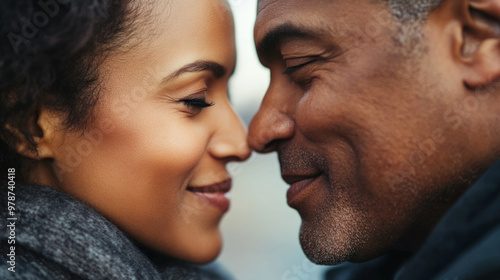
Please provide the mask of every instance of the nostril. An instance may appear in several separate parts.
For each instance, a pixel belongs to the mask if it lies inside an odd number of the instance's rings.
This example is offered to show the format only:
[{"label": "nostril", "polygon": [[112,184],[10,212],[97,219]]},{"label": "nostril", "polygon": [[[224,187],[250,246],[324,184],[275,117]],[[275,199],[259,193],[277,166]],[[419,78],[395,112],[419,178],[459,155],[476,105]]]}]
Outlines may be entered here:
[{"label": "nostril", "polygon": [[267,143],[262,143],[257,136],[252,135],[254,134],[249,134],[247,138],[248,145],[249,145],[251,149],[255,151],[260,153],[265,148],[265,144]]},{"label": "nostril", "polygon": [[277,145],[279,141],[278,140],[274,140],[264,145],[261,151],[261,153],[269,153],[275,151],[277,149]]},{"label": "nostril", "polygon": [[274,116],[275,117],[268,117],[267,120],[268,120],[265,124],[261,123],[255,126],[256,122],[252,123],[250,127],[250,131],[247,139],[249,144],[251,148],[257,152],[262,153],[268,153],[274,151],[278,142],[293,138],[295,131],[295,126],[293,120],[285,116],[278,117]]},{"label": "nostril", "polygon": [[251,149],[259,153],[267,153],[271,152],[275,149],[275,145],[276,141],[272,140],[270,142],[266,142],[264,139],[260,140],[256,137],[249,136],[248,138],[248,142]]},{"label": "nostril", "polygon": [[251,148],[257,152],[262,153],[268,153],[274,151],[276,148],[276,143],[293,138],[295,131],[295,123],[293,117],[280,110],[281,108],[272,107],[263,105],[254,117],[254,118],[250,124],[248,138],[248,142]]}]

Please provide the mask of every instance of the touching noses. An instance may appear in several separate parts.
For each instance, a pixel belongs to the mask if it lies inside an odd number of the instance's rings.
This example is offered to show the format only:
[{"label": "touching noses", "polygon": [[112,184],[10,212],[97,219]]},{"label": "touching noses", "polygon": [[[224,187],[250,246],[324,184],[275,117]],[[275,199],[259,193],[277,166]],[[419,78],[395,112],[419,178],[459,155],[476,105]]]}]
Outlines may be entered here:
[{"label": "touching noses", "polygon": [[216,132],[212,138],[213,143],[210,149],[210,153],[216,158],[222,159],[226,161],[243,161],[249,158],[251,154],[251,151],[246,140],[246,131],[241,121],[230,105],[228,103],[228,110],[225,110],[226,113],[218,118],[216,126]]},{"label": "touching noses", "polygon": [[287,109],[287,106],[282,106],[287,102],[282,102],[270,93],[269,89],[259,110],[253,119],[250,125],[248,137],[248,142],[251,148],[257,152],[264,153],[275,151],[280,140],[284,140],[293,137],[295,128],[294,122],[289,113],[286,113]]}]

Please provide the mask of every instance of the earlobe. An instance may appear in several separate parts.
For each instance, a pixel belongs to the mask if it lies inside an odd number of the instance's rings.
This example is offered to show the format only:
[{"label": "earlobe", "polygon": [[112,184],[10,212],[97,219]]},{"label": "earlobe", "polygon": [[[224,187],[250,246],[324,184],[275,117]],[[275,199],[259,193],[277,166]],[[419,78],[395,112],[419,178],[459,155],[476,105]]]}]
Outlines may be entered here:
[{"label": "earlobe", "polygon": [[466,70],[464,73],[464,82],[467,87],[472,89],[485,86],[494,81],[500,79],[500,1],[494,0],[469,0],[466,11],[467,15],[463,19],[463,34],[464,38],[461,56],[463,64]]},{"label": "earlobe", "polygon": [[53,148],[56,132],[61,122],[59,115],[49,110],[42,108],[39,115],[37,122],[37,126],[39,130],[40,135],[35,139],[37,144],[37,150],[39,159],[45,159],[54,157]]},{"label": "earlobe", "polygon": [[469,61],[465,62],[468,69],[468,74],[464,80],[465,84],[470,88],[483,87],[500,78],[500,41],[497,39],[489,39],[483,41],[477,49],[475,53],[469,59]]},{"label": "earlobe", "polygon": [[54,138],[55,132],[60,121],[56,114],[46,109],[41,109],[39,113],[36,121],[31,128],[31,131],[35,145],[32,149],[31,146],[27,140],[23,138],[18,143],[16,148],[18,153],[24,156],[35,160],[39,160],[44,159],[53,158],[54,155],[52,151],[52,147],[54,142]]}]

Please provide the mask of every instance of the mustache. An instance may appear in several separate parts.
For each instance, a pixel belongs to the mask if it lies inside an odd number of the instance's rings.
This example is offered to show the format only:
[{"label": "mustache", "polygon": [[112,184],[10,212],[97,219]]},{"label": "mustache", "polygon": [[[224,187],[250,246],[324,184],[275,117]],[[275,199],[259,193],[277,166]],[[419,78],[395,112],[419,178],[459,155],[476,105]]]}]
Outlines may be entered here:
[{"label": "mustache", "polygon": [[278,157],[280,164],[282,174],[311,174],[320,172],[324,172],[328,171],[328,162],[323,154],[319,152],[307,149],[306,147],[290,144],[281,144],[277,149]]}]

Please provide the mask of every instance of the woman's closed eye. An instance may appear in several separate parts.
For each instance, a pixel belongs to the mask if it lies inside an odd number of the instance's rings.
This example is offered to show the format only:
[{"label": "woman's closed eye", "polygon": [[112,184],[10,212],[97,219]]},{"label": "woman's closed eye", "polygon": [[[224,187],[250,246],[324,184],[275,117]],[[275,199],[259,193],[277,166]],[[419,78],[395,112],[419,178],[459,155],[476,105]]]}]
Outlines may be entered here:
[{"label": "woman's closed eye", "polygon": [[213,102],[209,103],[204,99],[206,98],[193,98],[191,99],[182,99],[181,102],[183,102],[185,106],[186,106],[191,109],[201,110],[202,109],[213,106],[214,104]]},{"label": "woman's closed eye", "polygon": [[203,91],[190,95],[184,98],[179,100],[179,102],[183,104],[185,106],[193,113],[197,113],[206,108],[209,107],[213,106],[215,104],[212,102],[207,102],[206,99],[207,90],[203,90]]}]

